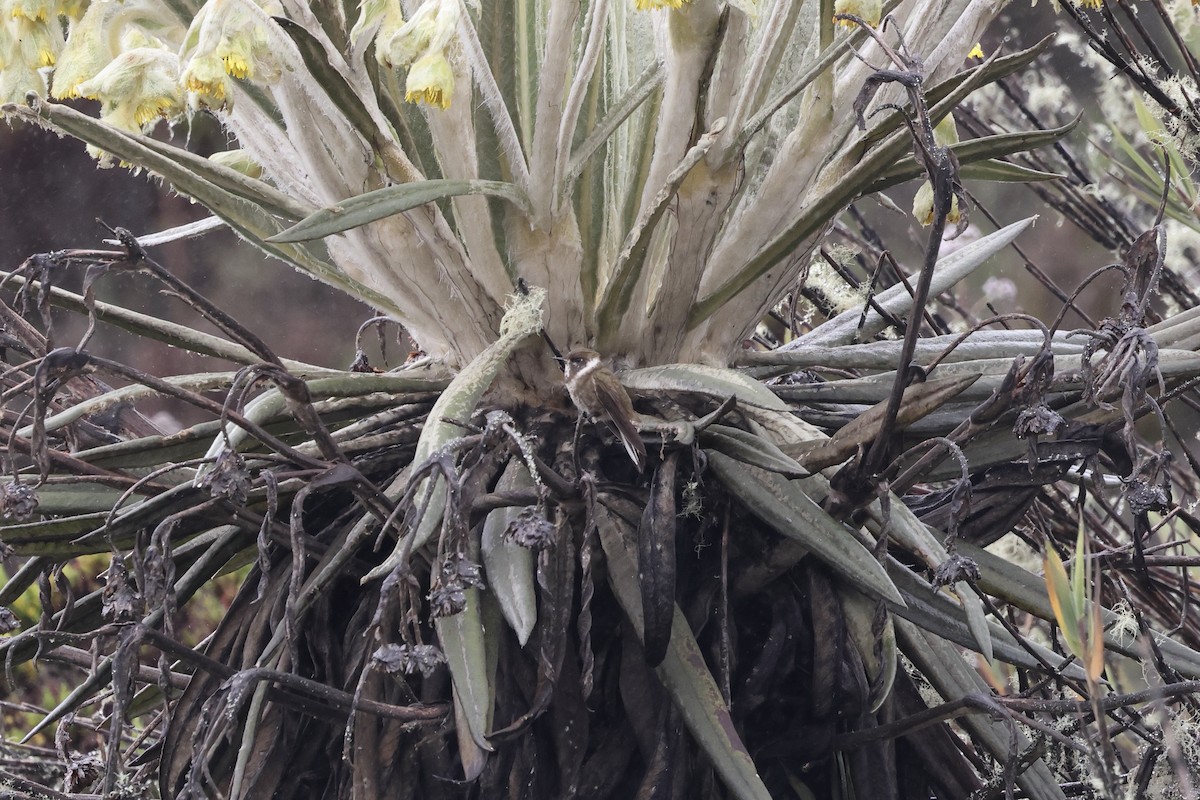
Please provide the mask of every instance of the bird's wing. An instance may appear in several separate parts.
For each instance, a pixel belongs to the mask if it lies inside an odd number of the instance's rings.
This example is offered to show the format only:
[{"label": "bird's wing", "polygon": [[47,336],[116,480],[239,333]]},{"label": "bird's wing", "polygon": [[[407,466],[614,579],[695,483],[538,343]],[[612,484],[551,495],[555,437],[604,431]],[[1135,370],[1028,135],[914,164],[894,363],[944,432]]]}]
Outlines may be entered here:
[{"label": "bird's wing", "polygon": [[[632,419],[633,414],[632,403],[622,387],[612,390],[602,382],[598,382],[598,398],[604,409],[606,421],[618,436],[630,457],[640,471],[644,469],[647,455],[644,443]],[[622,392],[619,397],[616,391]]]}]

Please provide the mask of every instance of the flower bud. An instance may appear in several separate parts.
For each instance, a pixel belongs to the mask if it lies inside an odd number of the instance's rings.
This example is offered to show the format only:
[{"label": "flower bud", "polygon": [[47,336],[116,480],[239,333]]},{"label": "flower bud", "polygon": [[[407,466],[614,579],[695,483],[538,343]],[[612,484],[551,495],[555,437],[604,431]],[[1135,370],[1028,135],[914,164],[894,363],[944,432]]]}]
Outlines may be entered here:
[{"label": "flower bud", "polygon": [[245,150],[239,149],[216,152],[209,156],[209,160],[255,179],[261,178],[263,171],[261,164],[254,160]]},{"label": "flower bud", "polygon": [[204,57],[192,57],[181,76],[181,80],[189,95],[189,102],[202,108],[226,108],[230,103],[231,82],[220,59],[210,54]]},{"label": "flower bud", "polygon": [[[912,214],[924,227],[932,224],[934,220],[934,210],[933,206],[934,194],[932,185],[927,179],[920,188],[914,197]],[[952,195],[950,209],[946,218],[947,223],[957,223],[961,216],[957,197]]]},{"label": "flower bud", "polygon": [[459,5],[452,0],[427,0],[414,14],[412,18],[397,27],[389,26],[387,22],[395,23],[396,19],[394,13],[381,28],[376,43],[376,53],[380,63],[391,68],[409,65],[430,52],[444,50],[456,33],[459,16]]},{"label": "flower bud", "polygon": [[356,47],[364,36],[370,36],[378,40],[389,40],[404,23],[403,14],[398,0],[362,0],[358,19],[350,32],[351,43]]},{"label": "flower bud", "polygon": [[944,147],[959,143],[960,139],[955,120],[952,114],[947,114],[933,129],[933,133],[936,144]]}]

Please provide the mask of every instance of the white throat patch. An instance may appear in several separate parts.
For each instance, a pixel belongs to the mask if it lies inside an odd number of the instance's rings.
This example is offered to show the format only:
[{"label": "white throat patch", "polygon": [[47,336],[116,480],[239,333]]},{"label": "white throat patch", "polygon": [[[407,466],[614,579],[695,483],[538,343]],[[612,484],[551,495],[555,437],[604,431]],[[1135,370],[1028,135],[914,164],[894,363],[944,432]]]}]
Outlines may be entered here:
[{"label": "white throat patch", "polygon": [[569,379],[572,383],[576,383],[597,370],[601,365],[601,359],[598,357],[593,357],[576,373],[572,374]]}]

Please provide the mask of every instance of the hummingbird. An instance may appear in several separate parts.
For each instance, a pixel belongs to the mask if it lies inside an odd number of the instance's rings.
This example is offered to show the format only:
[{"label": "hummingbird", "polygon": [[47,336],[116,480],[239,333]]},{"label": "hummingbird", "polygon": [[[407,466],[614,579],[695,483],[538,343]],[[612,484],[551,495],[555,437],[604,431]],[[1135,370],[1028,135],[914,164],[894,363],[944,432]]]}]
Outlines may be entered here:
[{"label": "hummingbird", "polygon": [[637,415],[633,408],[631,399],[611,368],[607,366],[596,351],[588,349],[575,349],[567,355],[565,366],[565,384],[572,401],[581,414],[595,420],[601,420],[616,434],[640,472],[645,468],[647,451],[636,426]]}]

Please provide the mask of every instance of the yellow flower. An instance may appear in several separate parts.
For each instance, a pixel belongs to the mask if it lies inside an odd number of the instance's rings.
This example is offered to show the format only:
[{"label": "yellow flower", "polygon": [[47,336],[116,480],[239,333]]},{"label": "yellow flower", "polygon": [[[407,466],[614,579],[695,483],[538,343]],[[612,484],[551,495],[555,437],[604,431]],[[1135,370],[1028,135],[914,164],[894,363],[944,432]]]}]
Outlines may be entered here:
[{"label": "yellow flower", "polygon": [[[857,17],[874,27],[880,23],[882,12],[882,0],[836,0],[834,7],[834,15],[849,15]],[[839,24],[847,26],[854,24],[847,20],[834,20]]]},{"label": "yellow flower", "polygon": [[5,64],[21,63],[31,70],[54,65],[64,42],[59,21],[56,15],[51,21],[29,19],[21,15],[2,20],[5,29],[2,58]]},{"label": "yellow flower", "polygon": [[386,5],[377,0],[365,0],[357,28],[362,30],[378,20],[380,26],[375,41],[376,57],[380,64],[388,68],[408,66],[405,98],[407,102],[421,102],[444,109],[448,108],[452,99],[455,77],[446,53],[456,33],[459,16],[459,4],[454,0],[426,0],[408,21],[404,21],[398,5]]},{"label": "yellow flower", "polygon": [[37,21],[46,22],[52,19],[57,20],[59,13],[56,3],[52,0],[5,0],[3,6],[8,15],[14,18],[21,18],[31,21]]},{"label": "yellow flower", "polygon": [[182,84],[191,95],[190,99],[201,107],[218,109],[227,107],[230,103],[230,79],[225,70],[223,62],[214,55],[210,54],[204,57],[193,57],[189,62],[181,77]]},{"label": "yellow flower", "polygon": [[413,63],[407,75],[405,98],[407,102],[423,102],[429,105],[439,107],[444,110],[450,106],[454,87],[454,76],[452,67],[442,52],[430,50]]},{"label": "yellow flower", "polygon": [[[934,220],[933,197],[933,186],[927,179],[914,197],[912,214],[924,227],[932,224]],[[951,206],[946,219],[948,223],[957,223],[961,216],[957,197],[952,195]]]},{"label": "yellow flower", "polygon": [[168,118],[180,115],[183,110],[178,74],[178,59],[175,54],[161,48],[136,48],[123,53],[113,60],[93,78],[76,86],[78,95],[101,100],[101,118],[116,127],[133,132],[139,132],[160,118]]},{"label": "yellow flower", "polygon": [[0,13],[5,16],[43,22],[56,21],[61,15],[77,19],[83,12],[87,0],[1,0],[0,5]]},{"label": "yellow flower", "polygon": [[1077,7],[1093,9],[1100,9],[1103,5],[1103,0],[1075,0],[1074,5]]},{"label": "yellow flower", "polygon": [[966,57],[969,58],[985,59],[986,57],[980,43],[976,43]]},{"label": "yellow flower", "polygon": [[241,43],[226,40],[223,46],[218,48],[216,52],[222,62],[227,73],[231,76],[238,79],[247,79],[253,70],[253,64],[250,50],[244,47],[237,46]]},{"label": "yellow flower", "polygon": [[279,75],[279,65],[273,54],[264,18],[256,16],[253,9],[246,6],[247,0],[209,0],[196,15],[185,37],[183,50],[185,62],[182,78],[185,88],[194,94],[192,102],[205,107],[226,107],[231,101],[231,83],[227,76],[241,80],[275,80]]},{"label": "yellow flower", "polygon": [[116,3],[96,2],[91,4],[80,19],[71,23],[68,37],[54,72],[51,93],[54,98],[63,99],[78,97],[77,86],[93,77],[109,63],[115,55],[105,28],[117,7]]},{"label": "yellow flower", "polygon": [[635,5],[638,10],[656,10],[666,8],[679,9],[691,1],[689,0],[635,0]]},{"label": "yellow flower", "polygon": [[[52,96],[59,99],[79,97],[77,86],[95,76],[121,52],[139,48],[172,49],[142,26],[149,25],[169,38],[170,34],[163,31],[165,23],[156,17],[157,10],[145,3],[108,0],[95,0],[88,5],[81,18],[71,21],[67,41],[58,58],[51,87]],[[166,27],[171,27],[173,22],[167,22]]]}]

